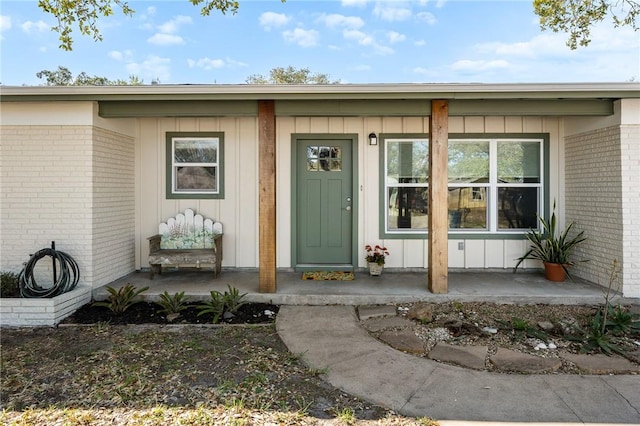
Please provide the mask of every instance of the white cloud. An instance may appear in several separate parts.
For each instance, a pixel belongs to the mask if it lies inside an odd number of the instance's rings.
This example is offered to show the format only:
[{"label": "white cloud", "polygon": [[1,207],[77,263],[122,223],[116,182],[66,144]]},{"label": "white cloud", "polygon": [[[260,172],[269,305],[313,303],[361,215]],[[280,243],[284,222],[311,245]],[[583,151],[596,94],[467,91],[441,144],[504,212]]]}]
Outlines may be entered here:
[{"label": "white cloud", "polygon": [[291,19],[284,14],[280,14],[272,12],[266,12],[261,14],[259,18],[259,23],[266,31],[270,31],[271,29],[280,27],[287,24]]},{"label": "white cloud", "polygon": [[112,51],[108,52],[108,57],[117,61],[122,61],[129,60],[133,57],[133,53],[131,50],[117,51],[113,50],[115,51]]},{"label": "white cloud", "polygon": [[319,37],[319,33],[314,30],[305,30],[301,28],[297,28],[294,30],[283,31],[283,35],[284,39],[289,42],[298,44],[302,47],[311,47],[317,45]]},{"label": "white cloud", "polygon": [[323,14],[317,21],[324,23],[327,27],[332,28],[337,28],[358,29],[364,26],[364,22],[361,17],[353,16],[346,16],[339,14],[328,14],[330,15]]},{"label": "white cloud", "polygon": [[187,63],[190,68],[200,68],[206,70],[218,69],[223,68],[230,68],[245,67],[248,65],[245,63],[228,58],[224,59],[213,59],[204,57],[196,60],[190,59],[187,60]]},{"label": "white cloud", "polygon": [[344,7],[363,7],[367,5],[368,0],[342,0],[340,4]]},{"label": "white cloud", "polygon": [[179,30],[180,26],[193,23],[191,17],[182,15],[178,15],[172,19],[158,26],[158,29],[160,33],[174,34]]},{"label": "white cloud", "polygon": [[424,12],[420,12],[415,16],[421,21],[423,21],[430,25],[435,25],[437,22],[436,16],[431,13],[422,11]]},{"label": "white cloud", "polygon": [[411,17],[412,13],[411,9],[404,7],[400,5],[394,5],[390,3],[377,3],[373,10],[374,15],[382,20],[391,22],[394,21],[403,21],[408,19]]},{"label": "white cloud", "polygon": [[150,6],[146,8],[146,15],[152,16],[156,14],[157,10],[155,6]]},{"label": "white cloud", "polygon": [[12,25],[10,16],[2,15],[0,15],[0,32],[5,31],[11,29]]},{"label": "white cloud", "polygon": [[403,34],[393,31],[391,31],[387,33],[387,37],[390,43],[396,43],[401,42],[406,40],[406,36]]},{"label": "white cloud", "polygon": [[162,82],[170,81],[170,70],[171,60],[168,58],[164,58],[153,55],[149,55],[147,59],[140,63],[133,62],[127,65],[126,68],[129,74],[135,75],[144,80],[150,81],[158,79]]},{"label": "white cloud", "polygon": [[428,43],[423,39],[419,40],[416,40],[414,43],[414,45],[418,47],[424,46]]},{"label": "white cloud", "polygon": [[153,44],[166,46],[169,45],[180,45],[185,43],[183,38],[181,36],[170,34],[158,33],[147,39],[148,42]]},{"label": "white cloud", "polygon": [[505,60],[459,60],[452,64],[451,67],[454,71],[463,71],[461,72],[469,71],[473,72],[493,70],[496,69],[505,69],[511,66],[509,62]]},{"label": "white cloud", "polygon": [[35,22],[31,21],[27,21],[22,24],[21,23],[21,28],[25,33],[30,34],[34,32],[41,32],[48,31],[50,30],[50,26],[46,23],[45,22],[40,20],[40,21]]},{"label": "white cloud", "polygon": [[388,55],[394,53],[394,50],[389,47],[381,45],[376,42],[375,38],[361,31],[357,30],[344,30],[343,33],[343,37],[348,40],[352,40],[356,41],[359,45],[365,46],[371,49],[371,53],[379,55]]}]

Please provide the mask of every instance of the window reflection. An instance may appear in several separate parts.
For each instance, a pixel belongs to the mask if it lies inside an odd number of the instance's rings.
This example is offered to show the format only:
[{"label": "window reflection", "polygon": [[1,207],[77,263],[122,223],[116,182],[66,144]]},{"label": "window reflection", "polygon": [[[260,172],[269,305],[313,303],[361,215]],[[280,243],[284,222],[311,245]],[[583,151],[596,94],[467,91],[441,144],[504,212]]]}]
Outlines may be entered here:
[{"label": "window reflection", "polygon": [[449,188],[448,199],[449,223],[449,228],[483,229],[487,229],[488,220],[487,217],[487,187],[457,187],[455,188]]},{"label": "window reflection", "polygon": [[539,203],[539,188],[535,187],[511,187],[507,188],[499,188],[498,195],[498,229],[522,229],[537,228],[537,215]]},{"label": "window reflection", "polygon": [[332,146],[307,146],[307,171],[342,171],[342,152],[340,147]]},{"label": "window reflection", "polygon": [[403,229],[426,230],[428,227],[428,188],[404,187],[399,188],[389,188],[388,193],[388,225],[391,230]]}]

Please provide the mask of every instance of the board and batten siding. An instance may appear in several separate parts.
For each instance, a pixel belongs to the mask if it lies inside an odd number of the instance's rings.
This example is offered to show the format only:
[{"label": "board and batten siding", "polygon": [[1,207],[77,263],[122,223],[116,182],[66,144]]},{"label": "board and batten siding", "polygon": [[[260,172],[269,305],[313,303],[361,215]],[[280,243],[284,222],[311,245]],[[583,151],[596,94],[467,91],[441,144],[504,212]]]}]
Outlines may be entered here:
[{"label": "board and batten siding", "polygon": [[[277,237],[278,267],[291,267],[291,193],[293,189],[291,163],[291,134],[309,133],[358,134],[358,180],[360,189],[358,215],[358,243],[359,253],[357,265],[364,268],[364,244],[384,244],[390,251],[386,266],[390,268],[427,268],[427,241],[418,239],[379,239],[379,205],[380,201],[379,178],[379,146],[368,146],[368,136],[369,132],[382,133],[428,133],[429,117],[278,117],[276,130],[278,158],[277,177],[278,232]],[[557,199],[562,204],[561,198],[563,181],[561,173],[564,151],[560,137],[561,119],[542,117],[449,117],[449,133],[548,133],[550,137],[550,165],[549,199]],[[466,240],[449,236],[449,268],[512,268],[528,246],[525,240],[476,239]],[[540,267],[539,262],[525,261],[523,267]],[[463,242],[463,250],[459,250],[459,242]]]},{"label": "board and batten siding", "polygon": [[[258,158],[257,153],[258,143],[257,118],[249,117],[208,118],[143,118],[138,120],[136,162],[136,217],[140,219],[136,225],[137,245],[135,262],[137,269],[148,268],[148,243],[147,238],[158,233],[158,224],[189,208],[204,216],[221,222],[223,226],[223,267],[256,268],[258,264]],[[225,194],[224,199],[166,199],[166,132],[224,132],[224,176]]]}]

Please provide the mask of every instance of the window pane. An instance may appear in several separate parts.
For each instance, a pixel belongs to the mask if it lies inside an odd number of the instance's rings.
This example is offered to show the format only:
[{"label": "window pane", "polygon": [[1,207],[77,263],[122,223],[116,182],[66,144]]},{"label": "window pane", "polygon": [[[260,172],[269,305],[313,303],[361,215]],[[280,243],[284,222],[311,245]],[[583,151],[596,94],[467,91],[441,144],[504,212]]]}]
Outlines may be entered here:
[{"label": "window pane", "polygon": [[186,166],[184,167],[176,167],[176,171],[175,175],[176,179],[175,186],[176,192],[217,192],[216,173],[216,167],[210,167]]},{"label": "window pane", "polygon": [[402,229],[426,230],[428,226],[428,188],[417,188],[395,187],[393,188],[388,188],[388,206],[387,211],[388,227],[390,231]]},{"label": "window pane", "polygon": [[540,162],[540,142],[536,141],[528,142],[508,142],[506,141],[497,143],[498,179],[498,183],[541,183]]},{"label": "window pane", "polygon": [[475,141],[473,142],[449,142],[448,149],[448,181],[458,183],[467,183],[480,182],[485,183],[489,182],[489,141]]},{"label": "window pane", "polygon": [[217,163],[217,158],[218,143],[217,139],[195,139],[181,138],[179,139],[174,139],[174,161],[177,163]]},{"label": "window pane", "polygon": [[391,140],[386,143],[387,155],[386,159],[387,163],[387,183],[424,183],[428,182],[428,141],[424,140],[406,141],[397,141]]},{"label": "window pane", "polygon": [[537,216],[539,205],[539,188],[525,187],[512,187],[508,188],[498,188],[498,229],[522,229],[537,228]]},{"label": "window pane", "polygon": [[482,229],[487,229],[487,187],[450,187],[448,194],[449,228]]}]

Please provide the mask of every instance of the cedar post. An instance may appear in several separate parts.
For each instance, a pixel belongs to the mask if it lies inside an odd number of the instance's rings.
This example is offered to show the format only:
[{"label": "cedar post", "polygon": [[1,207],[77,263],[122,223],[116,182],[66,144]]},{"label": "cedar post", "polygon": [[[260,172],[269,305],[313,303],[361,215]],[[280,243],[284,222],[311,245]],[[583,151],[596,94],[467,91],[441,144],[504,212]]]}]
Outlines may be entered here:
[{"label": "cedar post", "polygon": [[448,100],[432,100],[431,104],[429,150],[429,217],[428,230],[429,234],[428,243],[428,289],[434,293],[447,293],[448,279],[448,145]]},{"label": "cedar post", "polygon": [[273,100],[258,101],[258,136],[259,148],[258,152],[259,158],[259,293],[276,293],[276,146],[275,123],[275,105]]}]

